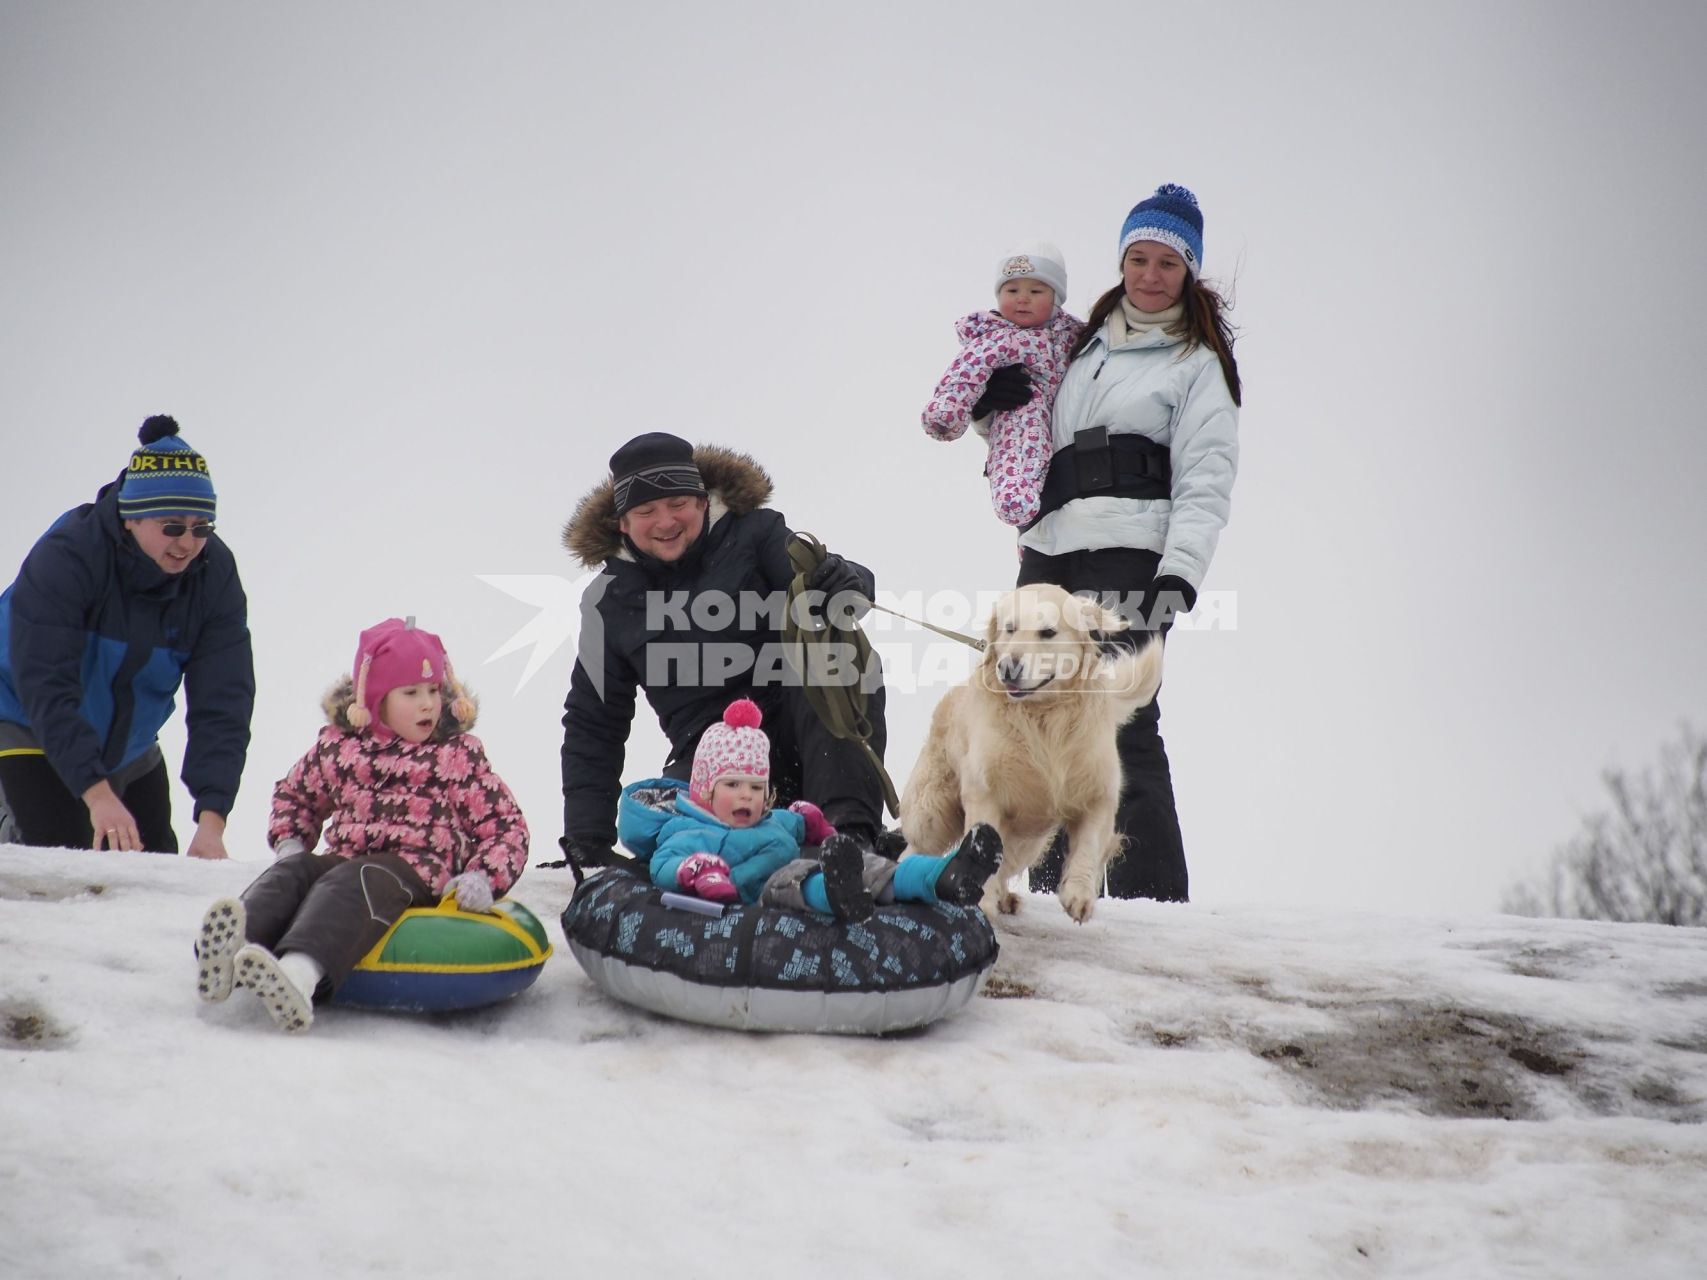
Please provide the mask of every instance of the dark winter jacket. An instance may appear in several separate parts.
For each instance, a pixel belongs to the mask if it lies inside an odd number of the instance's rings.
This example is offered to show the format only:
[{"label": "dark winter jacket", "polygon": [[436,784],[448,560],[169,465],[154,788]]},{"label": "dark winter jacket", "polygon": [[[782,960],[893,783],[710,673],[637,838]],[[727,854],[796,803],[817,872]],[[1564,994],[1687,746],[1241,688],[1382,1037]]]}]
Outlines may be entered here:
[{"label": "dark winter jacket", "polygon": [[195,801],[195,812],[230,813],[244,768],[255,691],[245,596],[231,551],[215,533],[183,573],[169,575],[139,550],[118,516],[116,482],[103,488],[95,501],[69,511],[34,545],[13,584],[0,597],[0,719],[23,728],[73,795],[79,795],[153,749],[159,731],[172,714],[180,683],[186,692],[188,738],[181,777]]},{"label": "dark winter jacket", "polygon": [[[787,548],[792,535],[781,514],[765,507],[774,489],[766,472],[750,456],[714,447],[699,447],[694,458],[710,495],[706,529],[679,560],[667,563],[634,551],[619,532],[611,484],[608,479],[582,500],[564,530],[564,544],[584,565],[605,570],[584,596],[580,649],[566,702],[562,756],[566,834],[587,849],[609,849],[615,844],[618,796],[637,689],[643,691],[675,753],[679,754],[738,697],[746,696],[757,682],[781,682],[780,613],[768,613],[756,606],[780,604],[793,576]],[[860,568],[868,595],[874,588],[870,573]]]},{"label": "dark winter jacket", "polygon": [[622,790],[618,831],[623,844],[644,864],[653,883],[663,889],[676,890],[681,865],[694,854],[706,852],[722,859],[731,868],[731,877],[746,905],[756,904],[766,883],[775,872],[800,857],[805,835],[805,818],[787,809],[772,809],[753,827],[733,828],[688,798],[688,785],[677,780],[658,778],[637,782]]},{"label": "dark winter jacket", "polygon": [[447,701],[434,734],[424,743],[412,743],[379,726],[353,729],[346,714],[355,692],[347,675],[322,700],[328,721],[313,747],[275,787],[268,836],[276,851],[285,840],[299,842],[304,851],[313,851],[324,836],[324,854],[343,858],[388,852],[408,863],[435,894],[442,894],[450,877],[470,869],[485,872],[498,896],[508,891],[526,867],[530,832],[510,790],[492,769],[480,741],[467,731],[474,721],[458,722]]}]

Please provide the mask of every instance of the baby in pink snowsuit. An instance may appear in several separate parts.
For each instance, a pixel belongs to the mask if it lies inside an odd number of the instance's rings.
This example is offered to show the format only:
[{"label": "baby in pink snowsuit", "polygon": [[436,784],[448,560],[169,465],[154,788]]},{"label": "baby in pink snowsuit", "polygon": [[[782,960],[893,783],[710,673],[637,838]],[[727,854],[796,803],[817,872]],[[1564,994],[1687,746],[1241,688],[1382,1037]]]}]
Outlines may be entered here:
[{"label": "baby in pink snowsuit", "polygon": [[[1068,354],[1084,325],[1061,308],[1066,294],[1066,272],[1059,250],[1043,241],[999,261],[996,279],[996,310],[973,313],[955,323],[962,349],[940,381],[921,418],[927,435],[949,442],[963,435],[968,425],[988,437],[987,475],[994,510],[1004,523],[1025,527],[1038,517],[1041,491],[1052,455],[1051,410],[1068,363]],[[1013,364],[1027,368],[1035,394],[1019,408],[991,414],[987,420],[975,422],[973,412],[994,369]]]}]

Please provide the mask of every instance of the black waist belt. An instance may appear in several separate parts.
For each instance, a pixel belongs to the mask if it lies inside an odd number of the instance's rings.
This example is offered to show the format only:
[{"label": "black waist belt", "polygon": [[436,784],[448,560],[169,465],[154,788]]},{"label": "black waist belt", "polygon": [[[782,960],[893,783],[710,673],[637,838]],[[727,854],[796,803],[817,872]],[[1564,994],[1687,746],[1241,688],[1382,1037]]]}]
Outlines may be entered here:
[{"label": "black waist belt", "polygon": [[1168,448],[1142,435],[1128,433],[1110,435],[1105,428],[1088,428],[1075,434],[1074,444],[1054,454],[1042,490],[1038,520],[1076,498],[1099,496],[1144,499],[1171,499],[1171,462]]}]

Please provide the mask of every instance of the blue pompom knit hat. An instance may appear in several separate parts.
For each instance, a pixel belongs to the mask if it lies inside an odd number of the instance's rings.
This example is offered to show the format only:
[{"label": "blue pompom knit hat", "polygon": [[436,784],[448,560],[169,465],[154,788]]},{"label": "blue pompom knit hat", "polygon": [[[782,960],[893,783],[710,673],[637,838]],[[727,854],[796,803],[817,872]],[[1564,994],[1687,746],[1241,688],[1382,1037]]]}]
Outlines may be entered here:
[{"label": "blue pompom knit hat", "polygon": [[1203,250],[1203,220],[1196,197],[1189,189],[1176,184],[1164,184],[1150,197],[1136,205],[1128,215],[1122,227],[1116,261],[1123,260],[1126,249],[1133,243],[1142,240],[1150,240],[1165,244],[1180,254],[1193,279],[1200,275]]},{"label": "blue pompom knit hat", "polygon": [[169,516],[200,516],[212,520],[216,513],[216,497],[205,459],[180,438],[178,423],[170,416],[156,415],[146,419],[138,434],[142,446],[133,452],[118,492],[118,512],[122,519]]}]

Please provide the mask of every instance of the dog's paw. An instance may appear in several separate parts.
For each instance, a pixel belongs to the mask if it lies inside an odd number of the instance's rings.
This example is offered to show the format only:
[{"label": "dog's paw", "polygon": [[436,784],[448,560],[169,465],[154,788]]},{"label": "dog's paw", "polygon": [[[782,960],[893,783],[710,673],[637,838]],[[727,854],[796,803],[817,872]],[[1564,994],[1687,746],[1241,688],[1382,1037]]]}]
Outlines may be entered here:
[{"label": "dog's paw", "polygon": [[1020,908],[1020,896],[1004,887],[998,879],[987,888],[980,902],[980,909],[988,916],[1016,914]]},{"label": "dog's paw", "polygon": [[1086,922],[1092,915],[1096,898],[1095,891],[1073,881],[1066,881],[1060,887],[1058,895],[1067,914],[1080,924]]}]

